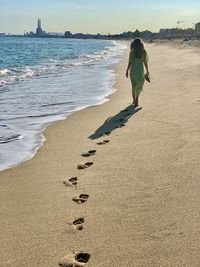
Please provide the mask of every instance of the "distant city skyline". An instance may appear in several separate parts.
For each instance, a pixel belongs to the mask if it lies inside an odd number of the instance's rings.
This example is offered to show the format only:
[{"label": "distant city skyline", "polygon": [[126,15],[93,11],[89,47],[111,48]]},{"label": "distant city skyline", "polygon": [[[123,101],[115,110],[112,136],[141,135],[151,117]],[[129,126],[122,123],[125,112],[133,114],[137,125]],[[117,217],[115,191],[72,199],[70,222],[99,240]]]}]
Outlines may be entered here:
[{"label": "distant city skyline", "polygon": [[142,31],[147,29],[155,32],[162,28],[171,28],[176,27],[178,21],[182,21],[179,27],[188,28],[192,28],[200,19],[200,1],[194,0],[189,1],[183,0],[170,0],[166,1],[156,0],[142,0],[138,1],[132,0],[103,0],[99,1],[93,0],[31,0],[0,0],[0,32],[4,32],[14,34],[22,34],[29,31],[35,31],[36,23],[38,17],[42,19],[43,29],[48,32],[63,32],[67,31],[89,33],[120,33],[126,31],[138,29]]}]

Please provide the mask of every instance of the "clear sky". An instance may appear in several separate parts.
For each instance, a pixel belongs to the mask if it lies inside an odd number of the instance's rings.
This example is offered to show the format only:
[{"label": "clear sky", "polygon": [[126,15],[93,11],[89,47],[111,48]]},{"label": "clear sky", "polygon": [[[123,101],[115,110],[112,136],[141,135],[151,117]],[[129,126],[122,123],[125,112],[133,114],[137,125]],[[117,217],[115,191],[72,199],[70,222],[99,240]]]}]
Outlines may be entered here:
[{"label": "clear sky", "polygon": [[152,31],[159,31],[160,28],[167,28],[176,27],[177,20],[186,21],[181,24],[182,27],[193,27],[192,23],[200,22],[200,0],[169,0],[165,1],[159,0],[0,0],[0,32],[19,33],[26,31],[35,31],[38,16],[42,19],[42,29],[51,32],[63,32],[67,30],[72,32],[95,33],[120,33],[126,31],[133,31],[136,29],[143,30],[148,29]]}]

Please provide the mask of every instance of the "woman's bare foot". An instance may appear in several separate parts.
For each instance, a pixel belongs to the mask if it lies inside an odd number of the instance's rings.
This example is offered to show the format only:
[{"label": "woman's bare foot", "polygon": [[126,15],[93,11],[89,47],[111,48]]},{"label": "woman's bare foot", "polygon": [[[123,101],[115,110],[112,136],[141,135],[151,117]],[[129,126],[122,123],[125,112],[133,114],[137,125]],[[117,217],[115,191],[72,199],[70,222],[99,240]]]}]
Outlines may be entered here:
[{"label": "woman's bare foot", "polygon": [[138,105],[138,97],[136,97],[136,99],[134,103],[134,106],[137,107]]}]

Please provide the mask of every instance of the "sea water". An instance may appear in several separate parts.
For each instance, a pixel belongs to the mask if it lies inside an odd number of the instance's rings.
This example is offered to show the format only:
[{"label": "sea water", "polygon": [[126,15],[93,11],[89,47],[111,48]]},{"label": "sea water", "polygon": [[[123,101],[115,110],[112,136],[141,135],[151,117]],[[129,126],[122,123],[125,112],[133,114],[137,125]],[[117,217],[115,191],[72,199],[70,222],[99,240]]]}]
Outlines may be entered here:
[{"label": "sea water", "polygon": [[112,87],[115,77],[113,69],[115,65],[119,63],[127,46],[123,43],[119,43],[114,41],[100,40],[86,40],[54,38],[2,37],[0,37],[0,142],[0,170],[5,170],[33,157],[37,150],[43,143],[45,139],[42,132],[51,122],[64,119],[73,112],[92,105],[100,104],[106,101],[106,96],[112,92]]}]

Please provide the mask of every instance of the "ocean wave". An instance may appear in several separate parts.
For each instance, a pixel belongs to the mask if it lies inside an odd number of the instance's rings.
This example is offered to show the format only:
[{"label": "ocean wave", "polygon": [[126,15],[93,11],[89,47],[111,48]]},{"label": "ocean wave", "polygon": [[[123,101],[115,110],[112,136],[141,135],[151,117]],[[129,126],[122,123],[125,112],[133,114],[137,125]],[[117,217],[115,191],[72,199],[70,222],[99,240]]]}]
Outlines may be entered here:
[{"label": "ocean wave", "polygon": [[[88,41],[88,42],[76,40],[73,46],[76,50],[82,45],[82,52],[79,57],[67,58],[66,52],[63,61],[58,55],[58,50],[61,55],[65,52],[65,46],[70,40],[58,40],[58,46],[53,39],[52,42],[54,45],[53,50],[45,46],[43,50],[48,56],[52,54],[49,51],[56,54],[56,58],[49,58],[43,63],[39,63],[31,66],[23,64],[8,66],[5,65],[1,70],[0,81],[3,81],[3,86],[0,90],[1,94],[0,105],[0,156],[1,160],[0,165],[0,171],[4,169],[9,168],[31,158],[46,139],[42,136],[42,131],[52,122],[64,119],[70,114],[78,110],[91,106],[101,104],[107,100],[106,97],[113,91],[112,87],[115,77],[113,70],[113,66],[121,60],[121,53],[125,52],[123,45],[116,46],[104,41]],[[31,43],[38,42],[35,38]],[[47,40],[42,40],[45,45]],[[28,61],[31,62],[31,56]],[[15,84],[10,86],[9,83]],[[34,60],[35,54],[32,57]]]},{"label": "ocean wave", "polygon": [[0,76],[6,75],[6,74],[10,73],[10,70],[9,70],[5,68],[6,69],[0,69]]},{"label": "ocean wave", "polygon": [[75,102],[69,101],[65,102],[61,102],[57,103],[45,104],[41,105],[41,107],[45,107],[54,106],[67,105],[73,104]]},{"label": "ocean wave", "polygon": [[[43,114],[42,115],[42,111],[38,111],[37,113],[30,115],[27,114],[26,116],[22,115],[10,115],[10,116],[8,115],[4,117],[4,120],[10,123],[11,121],[12,123],[19,120],[20,121],[24,120],[24,121],[28,119],[36,119],[48,117],[61,116],[64,114],[60,112],[53,112],[49,113],[47,112]],[[49,106],[54,106],[54,104],[50,104]]]},{"label": "ocean wave", "polygon": [[27,66],[22,66],[20,65],[16,67],[12,68],[8,68],[0,69],[0,87],[3,87],[7,85],[13,84],[17,82],[22,81],[33,78],[38,76],[42,76],[47,77],[50,75],[58,75],[63,72],[64,72],[70,68],[73,68],[79,66],[88,67],[92,66],[96,64],[102,60],[106,59],[110,56],[112,56],[116,53],[119,53],[119,49],[123,50],[125,46],[114,41],[113,42],[114,46],[105,46],[103,50],[97,51],[90,54],[86,54],[85,56],[78,57],[74,55],[73,58],[58,61],[58,60],[49,59],[47,63],[39,64],[41,65]]},{"label": "ocean wave", "polygon": [[13,135],[5,137],[6,136],[1,137],[3,136],[0,136],[0,144],[12,142],[18,140],[20,140],[22,137],[23,136],[19,134],[17,135]]},{"label": "ocean wave", "polygon": [[20,140],[23,136],[21,134],[14,131],[7,125],[5,124],[0,124],[0,144],[3,144],[11,142],[18,140]]}]

